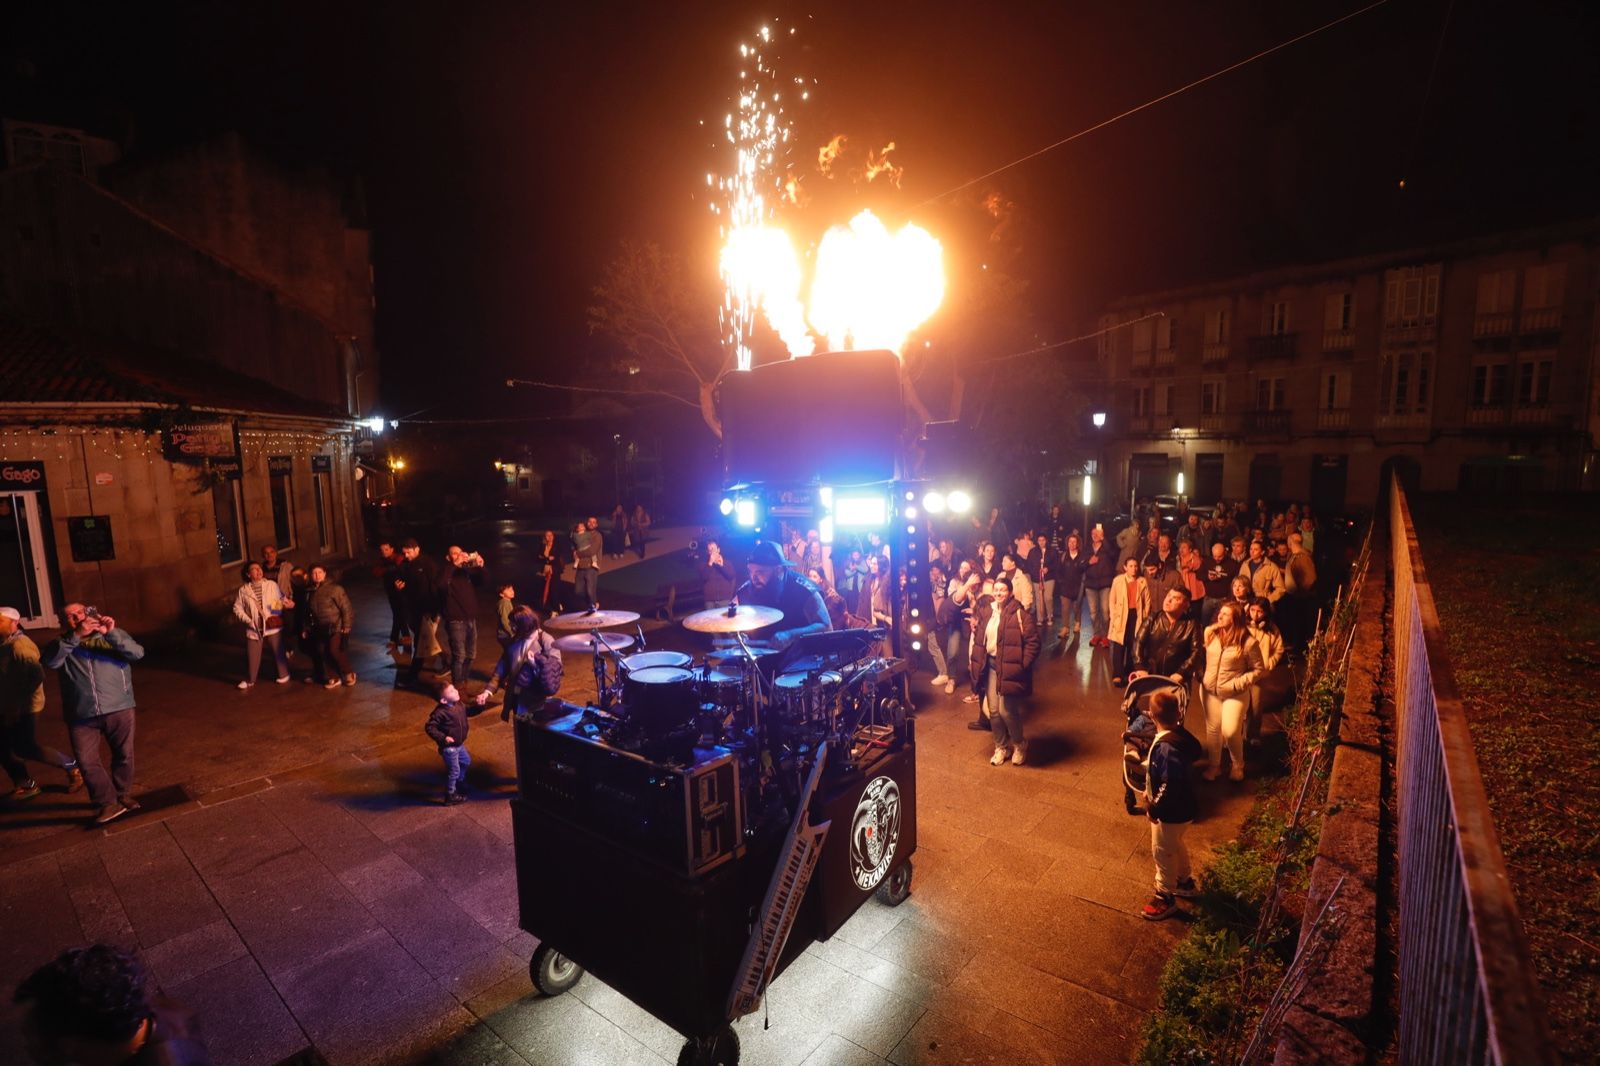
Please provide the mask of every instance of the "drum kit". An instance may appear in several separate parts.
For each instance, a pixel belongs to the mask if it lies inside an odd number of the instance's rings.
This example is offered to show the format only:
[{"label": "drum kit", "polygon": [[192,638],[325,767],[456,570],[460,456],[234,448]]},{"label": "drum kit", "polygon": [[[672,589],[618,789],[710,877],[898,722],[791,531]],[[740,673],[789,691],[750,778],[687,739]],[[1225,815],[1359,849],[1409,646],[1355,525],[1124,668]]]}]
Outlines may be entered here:
[{"label": "drum kit", "polygon": [[[612,722],[607,739],[630,747],[661,743],[734,745],[763,735],[763,720],[794,738],[804,734],[814,744],[839,735],[841,713],[852,694],[859,699],[863,670],[869,663],[881,672],[881,660],[861,660],[876,631],[854,630],[803,638],[788,649],[768,647],[746,635],[783,621],[783,612],[771,607],[744,604],[698,612],[683,619],[685,629],[711,636],[717,646],[698,663],[682,652],[648,650],[636,612],[614,610],[558,614],[544,623],[550,631],[571,631],[554,642],[561,651],[593,654],[598,710]],[[633,623],[637,637],[601,630]]]}]

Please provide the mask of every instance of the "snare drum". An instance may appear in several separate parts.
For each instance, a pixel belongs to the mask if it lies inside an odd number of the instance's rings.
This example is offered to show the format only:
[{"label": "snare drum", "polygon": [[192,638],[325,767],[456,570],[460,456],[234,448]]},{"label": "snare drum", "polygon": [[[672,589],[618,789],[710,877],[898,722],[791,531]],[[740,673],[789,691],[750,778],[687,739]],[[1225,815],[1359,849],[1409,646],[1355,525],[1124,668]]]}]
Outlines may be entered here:
[{"label": "snare drum", "polygon": [[[773,687],[773,703],[777,711],[791,722],[807,721],[824,717],[842,685],[842,675],[832,670],[820,673],[798,672],[785,673],[775,679]],[[816,682],[808,683],[814,677]]]},{"label": "snare drum", "polygon": [[626,717],[648,735],[660,735],[693,723],[698,707],[693,673],[687,668],[671,666],[652,666],[631,671],[624,679],[623,704]]},{"label": "snare drum", "polygon": [[693,659],[688,655],[673,651],[651,651],[626,656],[622,658],[623,667],[629,672],[658,667],[668,667],[689,668]]}]

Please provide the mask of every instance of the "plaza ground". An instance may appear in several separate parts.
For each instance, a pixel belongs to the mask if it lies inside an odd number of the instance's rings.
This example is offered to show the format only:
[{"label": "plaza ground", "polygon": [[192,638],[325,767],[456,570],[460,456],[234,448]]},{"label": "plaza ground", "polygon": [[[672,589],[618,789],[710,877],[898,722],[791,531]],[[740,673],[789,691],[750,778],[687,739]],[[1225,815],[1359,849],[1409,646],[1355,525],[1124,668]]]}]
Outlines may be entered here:
[{"label": "plaza ground", "polygon": [[[155,652],[136,668],[139,714],[137,791],[147,808],[102,830],[86,830],[87,800],[51,790],[23,810],[1,814],[0,981],[6,988],[65,946],[104,940],[139,950],[163,990],[200,1014],[215,1061],[226,1066],[266,1066],[300,1054],[333,1063],[656,1064],[675,1061],[683,1039],[589,975],[564,997],[542,998],[531,989],[526,963],[537,942],[518,928],[509,804],[515,785],[510,728],[492,714],[474,719],[470,803],[440,807],[441,763],[421,729],[432,701],[391,685],[396,663],[383,651],[389,616],[374,580],[349,577],[358,612],[355,688],[329,692],[298,683],[237,692],[238,647],[200,643],[185,654]],[[987,735],[966,729],[973,706],[916,684],[920,836],[911,899],[896,909],[870,899],[831,941],[814,944],[771,988],[766,1009],[736,1025],[748,1066],[854,1066],[872,1063],[1110,1063],[1127,1061],[1180,922],[1146,923],[1136,913],[1149,894],[1148,822],[1125,814],[1119,785],[1120,715],[1105,652],[1041,657],[1029,719],[1029,766],[991,768]],[[1249,806],[1249,786],[1207,785],[1190,846],[1197,856],[1233,835]],[[514,573],[528,533],[507,525],[482,534],[492,564]],[[594,690],[586,656],[568,656],[564,697],[580,701]],[[670,566],[693,530],[664,530],[644,566]],[[653,647],[695,647],[695,636],[656,622],[647,631]],[[22,1061],[10,1004],[5,1004],[0,1061]],[[43,732],[62,741],[53,677]],[[486,673],[494,647],[491,625],[480,640],[478,674]],[[610,580],[620,607],[626,569]],[[561,877],[560,857],[548,857],[547,876]]]}]

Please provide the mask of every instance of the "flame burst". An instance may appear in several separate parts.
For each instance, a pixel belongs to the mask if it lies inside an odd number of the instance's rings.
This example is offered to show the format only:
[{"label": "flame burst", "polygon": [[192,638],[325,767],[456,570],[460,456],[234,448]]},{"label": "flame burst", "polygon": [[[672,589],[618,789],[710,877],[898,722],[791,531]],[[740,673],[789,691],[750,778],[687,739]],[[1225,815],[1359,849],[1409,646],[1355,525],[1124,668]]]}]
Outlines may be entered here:
[{"label": "flame burst", "polygon": [[943,300],[945,284],[940,243],[925,230],[909,222],[893,235],[871,211],[861,211],[846,227],[836,226],[829,230],[819,246],[810,298],[810,321],[834,350],[887,348],[901,353],[912,332],[932,315]]},{"label": "flame burst", "polygon": [[[706,180],[723,194],[713,210],[723,217],[723,248],[719,265],[724,288],[721,322],[724,342],[735,354],[739,370],[753,366],[752,336],[762,313],[795,358],[815,350],[814,334],[821,334],[834,350],[884,348],[901,352],[912,332],[932,315],[942,301],[945,285],[940,244],[926,231],[909,223],[893,235],[871,211],[862,211],[848,225],[830,228],[818,248],[808,310],[799,298],[805,282],[801,262],[787,233],[770,223],[777,203],[803,206],[806,195],[788,161],[790,135],[779,78],[763,50],[774,40],[771,27],[762,27],[753,42],[739,46],[747,68],[741,71],[737,110],[725,116],[725,137],[734,150],[733,174]],[[902,170],[886,158],[896,148],[892,141],[879,152],[869,151],[866,169],[851,175],[871,182],[880,177],[898,187]],[[827,178],[845,151],[847,137],[839,134],[818,152],[817,169]],[[809,98],[802,78],[780,82],[795,85],[800,101]]]},{"label": "flame burst", "polygon": [[[751,343],[759,312],[763,310],[794,356],[809,353],[811,346],[800,301],[801,271],[787,236],[766,226],[773,212],[768,196],[775,202],[800,196],[798,186],[784,173],[790,134],[779,77],[763,51],[774,40],[771,26],[763,26],[753,41],[739,45],[747,69],[741,70],[737,110],[725,117],[725,134],[735,153],[735,170],[717,183],[726,201],[723,229],[724,247],[720,265],[725,295],[720,315],[724,342],[734,351],[739,369],[749,369],[754,361]],[[787,84],[803,85],[803,79],[795,78]],[[798,95],[804,100],[809,93],[800,88]]]}]

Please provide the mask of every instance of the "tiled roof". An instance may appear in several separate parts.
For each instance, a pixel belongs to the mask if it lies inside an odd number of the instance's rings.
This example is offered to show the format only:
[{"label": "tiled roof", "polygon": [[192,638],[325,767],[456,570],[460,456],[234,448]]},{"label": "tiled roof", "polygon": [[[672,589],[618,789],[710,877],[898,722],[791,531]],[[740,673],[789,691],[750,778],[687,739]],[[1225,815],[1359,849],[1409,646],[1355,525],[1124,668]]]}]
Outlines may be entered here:
[{"label": "tiled roof", "polygon": [[309,401],[275,386],[223,368],[76,329],[38,322],[0,310],[0,401],[36,403],[43,405],[78,402],[182,405],[343,420],[349,416],[336,409]]}]

